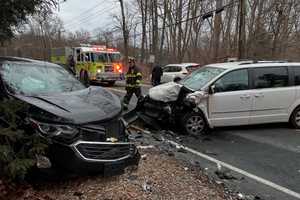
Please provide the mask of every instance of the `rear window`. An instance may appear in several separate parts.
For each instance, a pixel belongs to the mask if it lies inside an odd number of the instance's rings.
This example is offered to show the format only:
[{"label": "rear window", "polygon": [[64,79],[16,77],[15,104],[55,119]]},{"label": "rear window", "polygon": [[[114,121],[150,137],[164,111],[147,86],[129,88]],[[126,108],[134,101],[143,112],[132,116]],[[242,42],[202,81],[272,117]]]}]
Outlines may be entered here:
[{"label": "rear window", "polygon": [[194,71],[200,67],[200,65],[194,65],[186,67],[187,71],[190,73]]},{"label": "rear window", "polygon": [[285,87],[289,85],[289,82],[288,71],[287,67],[269,67],[267,68],[256,68],[254,71],[254,87],[255,89],[268,88]]},{"label": "rear window", "polygon": [[178,66],[167,66],[163,68],[163,71],[166,72],[178,72],[182,71],[182,67]]}]

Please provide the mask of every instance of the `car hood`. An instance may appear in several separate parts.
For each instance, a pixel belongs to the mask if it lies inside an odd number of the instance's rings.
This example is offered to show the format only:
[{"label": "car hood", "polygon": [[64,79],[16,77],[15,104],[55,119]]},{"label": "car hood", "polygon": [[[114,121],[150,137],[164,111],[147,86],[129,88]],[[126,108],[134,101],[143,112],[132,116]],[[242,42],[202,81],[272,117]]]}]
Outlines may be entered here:
[{"label": "car hood", "polygon": [[54,94],[50,96],[46,95],[27,96],[19,95],[15,96],[22,101],[27,103],[31,106],[31,110],[29,110],[29,115],[37,119],[38,121],[40,117],[43,121],[50,121],[54,122],[57,121],[61,123],[63,120],[76,124],[80,124],[107,120],[112,118],[121,113],[121,104],[119,98],[110,92],[102,88],[98,87],[89,87],[89,88],[82,90],[68,93]]},{"label": "car hood", "polygon": [[149,90],[149,97],[152,99],[157,101],[168,102],[176,101],[178,98],[180,91],[183,86],[177,83],[173,82],[169,82],[169,83],[164,84],[154,87]]}]

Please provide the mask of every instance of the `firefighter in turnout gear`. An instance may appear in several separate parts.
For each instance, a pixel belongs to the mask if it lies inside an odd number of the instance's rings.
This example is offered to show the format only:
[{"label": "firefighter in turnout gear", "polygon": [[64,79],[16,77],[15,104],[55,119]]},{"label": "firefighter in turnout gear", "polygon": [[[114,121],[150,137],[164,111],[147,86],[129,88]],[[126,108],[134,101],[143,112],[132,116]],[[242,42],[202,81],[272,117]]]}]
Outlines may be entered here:
[{"label": "firefighter in turnout gear", "polygon": [[141,97],[141,87],[142,75],[140,71],[136,65],[135,64],[135,60],[131,58],[130,60],[129,58],[129,68],[127,73],[126,74],[126,94],[123,101],[123,105],[125,110],[129,109],[128,108],[128,105],[133,94],[135,94],[138,99]]}]

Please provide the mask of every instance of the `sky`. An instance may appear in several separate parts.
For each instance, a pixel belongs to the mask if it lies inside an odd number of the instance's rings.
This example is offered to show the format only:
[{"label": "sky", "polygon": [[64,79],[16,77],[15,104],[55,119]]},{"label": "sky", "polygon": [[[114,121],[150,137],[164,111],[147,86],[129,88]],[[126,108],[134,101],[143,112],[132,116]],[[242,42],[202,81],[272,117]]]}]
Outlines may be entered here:
[{"label": "sky", "polygon": [[120,6],[117,0],[68,0],[65,2],[61,2],[59,10],[57,13],[59,17],[63,20],[65,27],[66,31],[74,31],[82,29],[92,31],[98,28],[108,29],[113,27],[113,21],[112,16],[120,13]]}]

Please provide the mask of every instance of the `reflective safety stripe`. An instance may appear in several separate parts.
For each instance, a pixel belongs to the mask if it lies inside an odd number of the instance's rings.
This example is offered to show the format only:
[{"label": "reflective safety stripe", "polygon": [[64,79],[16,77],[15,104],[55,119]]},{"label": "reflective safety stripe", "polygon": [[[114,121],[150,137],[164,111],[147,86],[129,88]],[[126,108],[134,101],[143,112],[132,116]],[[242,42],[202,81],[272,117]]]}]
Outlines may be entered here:
[{"label": "reflective safety stripe", "polygon": [[138,76],[135,74],[126,74],[126,78],[134,78]]},{"label": "reflective safety stripe", "polygon": [[138,74],[126,74],[125,76],[128,78],[133,78],[140,77],[143,75],[140,73],[136,73]]},{"label": "reflective safety stripe", "polygon": [[126,87],[140,87],[140,84],[126,84]]}]

